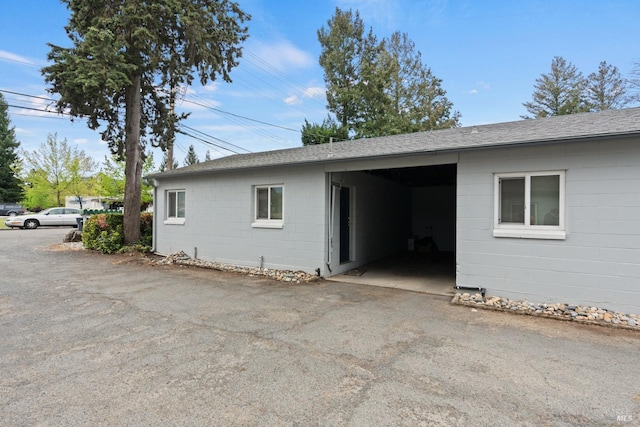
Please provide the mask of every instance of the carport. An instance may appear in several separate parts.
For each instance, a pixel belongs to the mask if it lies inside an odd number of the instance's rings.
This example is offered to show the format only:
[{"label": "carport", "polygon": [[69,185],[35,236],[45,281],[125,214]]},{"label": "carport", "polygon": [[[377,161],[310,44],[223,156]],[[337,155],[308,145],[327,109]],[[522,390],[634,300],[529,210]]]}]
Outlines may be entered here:
[{"label": "carport", "polygon": [[328,266],[332,269],[327,276],[331,280],[405,289],[422,292],[448,295],[452,293],[455,279],[456,163],[445,164],[359,170],[331,174],[329,237],[328,244],[330,256]]}]

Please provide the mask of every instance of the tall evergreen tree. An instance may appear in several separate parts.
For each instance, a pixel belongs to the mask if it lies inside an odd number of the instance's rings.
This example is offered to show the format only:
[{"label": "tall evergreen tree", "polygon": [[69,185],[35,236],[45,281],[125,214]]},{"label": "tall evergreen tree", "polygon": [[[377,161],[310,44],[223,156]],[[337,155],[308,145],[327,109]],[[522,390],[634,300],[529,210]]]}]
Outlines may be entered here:
[{"label": "tall evergreen tree", "polygon": [[334,16],[328,21],[328,28],[321,27],[317,34],[322,50],[318,61],[324,70],[324,78],[326,87],[327,105],[330,112],[334,114],[340,126],[351,130],[356,127],[363,109],[363,93],[368,82],[363,81],[361,73],[367,60],[371,60],[371,51],[377,43],[371,32],[365,37],[364,24],[358,12],[346,11],[336,8]]},{"label": "tall evergreen tree", "polygon": [[66,29],[73,46],[69,48],[52,45],[48,58],[53,64],[42,69],[46,82],[50,84],[49,92],[59,94],[58,111],[66,111],[74,117],[85,117],[90,129],[98,129],[102,123],[107,123],[101,138],[109,143],[112,152],[125,160],[124,241],[127,245],[140,239],[141,179],[146,142],[159,147],[172,140],[176,125],[184,116],[177,117],[171,108],[177,87],[191,84],[197,74],[202,84],[219,77],[226,81],[231,81],[229,74],[241,55],[240,45],[247,37],[247,28],[242,26],[250,17],[239,8],[238,4],[229,0],[164,0],[150,1],[128,0],[63,0],[72,14]]},{"label": "tall evergreen tree", "polygon": [[442,87],[442,80],[434,76],[430,68],[423,64],[420,51],[415,48],[415,44],[406,33],[395,32],[390,38],[384,41],[384,50],[389,60],[380,62],[388,71],[389,85],[386,92],[392,109],[388,112],[389,127],[384,134],[394,134],[448,128],[458,126],[460,114],[456,111],[452,111],[454,105],[446,96],[446,92]]},{"label": "tall evergreen tree", "polygon": [[[303,128],[303,144],[323,143],[338,129],[346,129],[349,137],[361,138],[452,127],[459,124],[459,113],[452,111],[453,105],[447,98],[441,82],[422,62],[421,54],[406,34],[396,32],[389,39],[378,42],[371,29],[365,35],[364,24],[358,12],[346,11],[336,8],[334,16],[318,32],[318,39],[321,45],[320,65],[324,68],[324,77],[327,90],[327,105],[329,112],[335,116],[338,126],[326,121],[321,124],[310,124],[306,122]],[[314,139],[314,135],[319,135],[320,139]]]},{"label": "tall evergreen tree", "polygon": [[15,135],[15,129],[11,126],[11,122],[8,113],[8,105],[5,100],[4,96],[0,93],[0,202],[17,202],[21,201],[24,195],[22,181],[18,175],[19,160],[18,151],[20,144]]},{"label": "tall evergreen tree", "polygon": [[522,117],[529,119],[550,116],[570,114],[589,111],[589,105],[585,96],[584,92],[587,85],[587,81],[579,70],[572,64],[561,57],[555,56],[552,61],[550,72],[536,79],[532,101],[523,103],[530,115]]},{"label": "tall evergreen tree", "polygon": [[187,166],[195,164],[200,162],[200,161],[195,151],[193,144],[192,143],[189,147],[187,154],[184,161],[184,166]]},{"label": "tall evergreen tree", "polygon": [[588,77],[588,82],[585,94],[588,103],[593,111],[599,111],[623,108],[630,102],[628,91],[628,84],[621,74],[617,67],[609,64],[605,61],[601,61],[599,65],[598,71],[590,74]]}]

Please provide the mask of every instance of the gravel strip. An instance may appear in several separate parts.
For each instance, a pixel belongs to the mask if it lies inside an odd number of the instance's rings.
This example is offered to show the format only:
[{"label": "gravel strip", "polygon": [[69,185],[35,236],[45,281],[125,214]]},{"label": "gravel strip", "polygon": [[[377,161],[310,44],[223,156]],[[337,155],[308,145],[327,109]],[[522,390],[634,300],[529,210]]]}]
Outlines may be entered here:
[{"label": "gravel strip", "polygon": [[491,310],[542,317],[615,327],[640,331],[640,315],[616,312],[601,308],[591,306],[571,305],[563,303],[533,303],[526,301],[513,300],[496,296],[483,296],[479,293],[474,294],[466,293],[456,293],[451,302],[455,304]]},{"label": "gravel strip", "polygon": [[175,264],[192,266],[204,268],[208,268],[220,271],[235,272],[249,275],[250,276],[261,276],[280,281],[295,283],[295,284],[306,283],[319,279],[318,276],[299,271],[280,270],[254,267],[244,267],[214,262],[205,261],[198,259],[193,259],[183,252],[179,252],[157,260],[153,263],[160,265],[170,265]]}]

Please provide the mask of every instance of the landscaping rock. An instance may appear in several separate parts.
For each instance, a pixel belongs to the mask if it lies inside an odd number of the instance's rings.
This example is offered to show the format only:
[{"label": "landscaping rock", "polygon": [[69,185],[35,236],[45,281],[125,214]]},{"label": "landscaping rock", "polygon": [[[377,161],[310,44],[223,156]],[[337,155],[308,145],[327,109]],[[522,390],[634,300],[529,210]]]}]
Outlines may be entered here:
[{"label": "landscaping rock", "polygon": [[550,303],[538,304],[525,301],[516,301],[496,296],[488,296],[483,298],[480,294],[456,293],[451,302],[456,304],[501,311],[566,320],[631,329],[640,331],[640,315],[615,312],[601,308],[589,306],[578,306],[561,303]]},{"label": "landscaping rock", "polygon": [[319,276],[300,271],[288,271],[271,269],[256,267],[246,267],[207,261],[192,258],[183,251],[176,253],[155,261],[156,264],[165,265],[175,264],[185,266],[191,266],[204,268],[208,268],[220,271],[224,271],[235,272],[252,276],[262,276],[276,280],[294,284],[306,283],[318,279]]}]

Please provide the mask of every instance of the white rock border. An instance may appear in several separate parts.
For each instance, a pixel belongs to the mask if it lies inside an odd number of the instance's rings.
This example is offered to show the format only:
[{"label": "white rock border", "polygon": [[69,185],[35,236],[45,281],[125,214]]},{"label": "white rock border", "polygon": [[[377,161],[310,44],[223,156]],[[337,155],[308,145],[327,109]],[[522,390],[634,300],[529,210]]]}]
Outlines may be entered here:
[{"label": "white rock border", "polygon": [[255,267],[245,267],[215,262],[206,261],[198,259],[193,259],[183,252],[179,252],[154,261],[153,264],[164,265],[170,265],[174,264],[188,266],[213,269],[218,271],[235,272],[252,276],[261,276],[276,280],[295,284],[306,283],[319,279],[318,275],[314,275],[301,271],[280,270]]},{"label": "white rock border", "polygon": [[513,300],[496,296],[483,296],[479,293],[456,293],[451,301],[452,304],[505,312],[578,322],[640,331],[640,315],[615,312],[593,306],[571,305],[564,303],[533,303],[526,301]]}]

